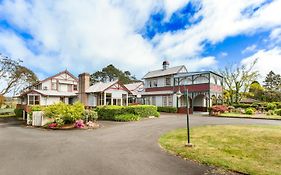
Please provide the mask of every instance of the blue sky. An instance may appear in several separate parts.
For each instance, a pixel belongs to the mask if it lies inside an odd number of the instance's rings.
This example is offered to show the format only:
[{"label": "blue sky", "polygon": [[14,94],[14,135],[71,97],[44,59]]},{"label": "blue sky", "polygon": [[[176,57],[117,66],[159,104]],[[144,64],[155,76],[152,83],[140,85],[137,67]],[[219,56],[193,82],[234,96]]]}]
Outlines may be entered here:
[{"label": "blue sky", "polygon": [[34,71],[42,79],[66,68],[76,75],[83,72],[94,72],[109,64],[113,64],[123,70],[129,70],[140,79],[148,71],[161,68],[162,60],[168,60],[172,66],[183,64],[191,71],[210,70],[217,70],[228,64],[250,64],[254,59],[259,58],[255,69],[259,70],[262,78],[271,70],[281,73],[279,66],[281,62],[281,0],[252,0],[248,1],[242,0],[225,1],[197,0],[155,0],[147,1],[137,0],[133,1],[127,0],[80,1],[72,0],[51,1],[17,0],[12,1],[0,0],[0,52],[15,59],[21,58],[25,65]]}]

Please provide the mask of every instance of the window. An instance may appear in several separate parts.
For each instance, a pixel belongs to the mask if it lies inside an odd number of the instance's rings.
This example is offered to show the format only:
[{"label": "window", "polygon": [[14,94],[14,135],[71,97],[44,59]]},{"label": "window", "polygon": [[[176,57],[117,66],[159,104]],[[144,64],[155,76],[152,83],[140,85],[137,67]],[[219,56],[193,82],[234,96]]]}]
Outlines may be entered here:
[{"label": "window", "polygon": [[157,80],[154,80],[153,82],[153,86],[156,87],[157,87]]},{"label": "window", "polygon": [[72,92],[72,85],[67,85],[67,90],[68,92]]},{"label": "window", "polygon": [[110,93],[106,93],[106,105],[112,105],[111,102],[112,94]]},{"label": "window", "polygon": [[152,87],[152,83],[153,82],[149,81],[149,87]]},{"label": "window", "polygon": [[127,105],[127,94],[122,94],[122,105],[125,106]]},{"label": "window", "polygon": [[56,82],[52,82],[52,90],[57,90],[57,83]]},{"label": "window", "polygon": [[152,105],[156,105],[156,97],[154,95],[152,98]]},{"label": "window", "polygon": [[74,91],[77,91],[78,89],[77,85],[74,85],[73,88]]},{"label": "window", "polygon": [[30,95],[28,96],[29,102],[28,100],[28,105],[40,105],[40,96],[38,95]]},{"label": "window", "polygon": [[163,101],[163,106],[167,106],[167,96],[164,96],[162,97]]},{"label": "window", "polygon": [[173,100],[171,95],[169,96],[168,97],[168,106],[173,106]]},{"label": "window", "polygon": [[167,86],[171,86],[171,78],[169,77],[167,77],[165,81],[166,85]]}]

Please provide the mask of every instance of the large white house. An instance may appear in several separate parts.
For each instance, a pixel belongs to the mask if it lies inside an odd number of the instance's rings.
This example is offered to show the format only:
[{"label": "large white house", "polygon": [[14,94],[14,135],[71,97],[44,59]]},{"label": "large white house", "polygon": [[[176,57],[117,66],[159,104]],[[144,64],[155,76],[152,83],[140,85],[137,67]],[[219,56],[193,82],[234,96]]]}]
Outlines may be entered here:
[{"label": "large white house", "polygon": [[[188,72],[184,65],[173,67],[169,67],[169,63],[165,60],[162,65],[162,69],[160,69],[148,72],[143,78],[144,80],[144,91],[142,94],[143,103],[152,105],[161,106],[168,106],[177,107],[179,112],[186,112],[186,107],[187,101],[186,90],[188,90],[189,108],[190,114],[194,111],[207,111],[207,108],[211,106],[215,103],[221,103],[223,94],[223,77],[220,75],[211,71],[192,72]],[[176,95],[180,92],[180,94],[183,94],[179,97]]]},{"label": "large white house", "polygon": [[78,87],[78,79],[68,71],[66,70],[47,78],[41,81],[37,84],[29,88],[23,93],[19,96],[21,105],[43,105],[41,106],[49,105],[60,102],[60,101],[65,103],[68,104],[72,104],[79,99],[77,99]]}]

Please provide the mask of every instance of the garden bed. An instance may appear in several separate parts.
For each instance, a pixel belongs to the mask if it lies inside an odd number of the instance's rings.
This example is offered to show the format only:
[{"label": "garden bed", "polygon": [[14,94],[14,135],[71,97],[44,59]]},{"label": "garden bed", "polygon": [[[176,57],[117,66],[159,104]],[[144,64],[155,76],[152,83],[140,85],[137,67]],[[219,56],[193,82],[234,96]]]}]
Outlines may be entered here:
[{"label": "garden bed", "polygon": [[204,164],[220,167],[222,168],[247,174],[254,174],[258,175],[265,174],[281,174],[281,127],[279,126],[209,126],[193,128],[191,130],[191,142],[193,143],[193,147],[185,147],[186,139],[186,129],[179,129],[163,135],[159,140],[160,145],[165,149],[171,153],[179,156],[183,158],[186,158],[197,161]]},{"label": "garden bed", "polygon": [[225,112],[227,113],[222,113],[218,115],[218,117],[222,117],[235,118],[243,118],[258,119],[266,119],[277,120],[281,120],[281,116],[275,115],[258,114],[256,114],[250,115],[237,113]]}]

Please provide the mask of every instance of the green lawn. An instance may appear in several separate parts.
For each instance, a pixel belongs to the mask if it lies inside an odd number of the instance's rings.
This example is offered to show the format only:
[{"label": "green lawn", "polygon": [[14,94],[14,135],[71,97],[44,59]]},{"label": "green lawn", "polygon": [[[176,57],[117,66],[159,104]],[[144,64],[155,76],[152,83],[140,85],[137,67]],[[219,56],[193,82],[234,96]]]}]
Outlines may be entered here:
[{"label": "green lawn", "polygon": [[194,146],[192,147],[185,147],[186,139],[186,129],[179,129],[163,135],[159,140],[160,145],[171,153],[179,156],[197,161],[204,164],[217,166],[225,169],[237,171],[249,174],[256,174],[281,175],[281,127],[273,126],[233,126],[210,126],[191,128],[191,141]]},{"label": "green lawn", "polygon": [[15,116],[14,111],[14,109],[10,108],[8,109],[0,109],[0,118],[10,117],[14,117]]},{"label": "green lawn", "polygon": [[264,119],[262,118],[269,119],[281,119],[281,116],[275,115],[258,114],[252,115],[243,114],[235,113],[231,113],[225,112],[227,113],[222,113],[218,116],[223,117],[235,117],[239,118],[239,117],[243,118],[241,117],[245,118],[243,117],[250,118],[259,118]]}]

